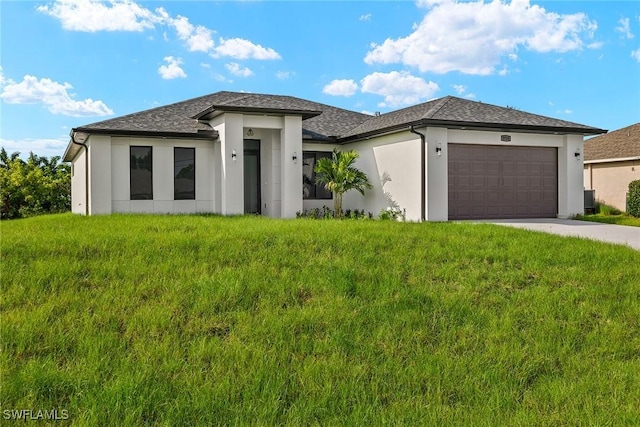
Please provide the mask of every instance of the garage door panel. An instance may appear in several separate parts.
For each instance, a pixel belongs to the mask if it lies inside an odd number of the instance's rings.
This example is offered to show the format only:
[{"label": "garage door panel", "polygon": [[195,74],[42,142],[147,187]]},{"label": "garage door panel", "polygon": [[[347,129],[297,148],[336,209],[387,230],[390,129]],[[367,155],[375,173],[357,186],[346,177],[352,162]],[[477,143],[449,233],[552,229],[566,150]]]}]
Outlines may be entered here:
[{"label": "garage door panel", "polygon": [[557,149],[552,147],[521,147],[485,146],[458,144],[449,144],[448,150],[449,162],[449,219],[458,219],[549,217],[555,217],[557,212]]}]

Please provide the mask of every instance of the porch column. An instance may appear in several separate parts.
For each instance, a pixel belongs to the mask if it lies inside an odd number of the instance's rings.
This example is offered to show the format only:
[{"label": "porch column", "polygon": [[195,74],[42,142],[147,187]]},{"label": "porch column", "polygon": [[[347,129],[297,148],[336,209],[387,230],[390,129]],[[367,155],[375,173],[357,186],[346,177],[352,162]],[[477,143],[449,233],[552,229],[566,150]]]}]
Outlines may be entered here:
[{"label": "porch column", "polygon": [[563,137],[563,144],[558,150],[558,218],[568,218],[584,212],[584,188],[583,137],[580,135],[567,135]]},{"label": "porch column", "polygon": [[295,218],[297,212],[303,210],[303,206],[302,193],[303,189],[302,182],[302,120],[300,116],[284,116],[284,125],[281,131],[281,148],[280,153],[281,159],[281,218]]},{"label": "porch column", "polygon": [[222,120],[213,128],[219,132],[220,148],[220,161],[221,165],[220,176],[220,210],[223,215],[244,214],[244,183],[243,168],[244,163],[243,156],[243,118],[242,114],[225,113]]}]

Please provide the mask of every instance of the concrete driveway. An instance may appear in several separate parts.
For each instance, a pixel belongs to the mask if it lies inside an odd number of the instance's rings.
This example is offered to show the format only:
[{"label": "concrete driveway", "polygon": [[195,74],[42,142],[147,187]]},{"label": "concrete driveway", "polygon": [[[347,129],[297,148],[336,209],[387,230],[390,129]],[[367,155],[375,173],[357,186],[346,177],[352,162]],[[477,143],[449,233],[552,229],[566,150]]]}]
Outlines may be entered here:
[{"label": "concrete driveway", "polygon": [[634,227],[583,221],[564,219],[519,219],[515,220],[493,220],[481,221],[495,224],[544,232],[566,236],[573,236],[617,244],[622,244],[627,245],[637,250],[640,250],[640,227]]}]

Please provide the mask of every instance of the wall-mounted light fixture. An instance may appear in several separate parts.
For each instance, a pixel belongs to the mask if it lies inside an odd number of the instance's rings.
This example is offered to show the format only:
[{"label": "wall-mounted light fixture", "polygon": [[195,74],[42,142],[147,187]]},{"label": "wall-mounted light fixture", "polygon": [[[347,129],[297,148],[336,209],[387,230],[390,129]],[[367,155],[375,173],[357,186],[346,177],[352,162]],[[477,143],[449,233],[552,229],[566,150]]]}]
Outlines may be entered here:
[{"label": "wall-mounted light fixture", "polygon": [[294,152],[292,156],[292,159],[294,163],[297,163],[297,158],[298,160],[297,153],[298,152]]},{"label": "wall-mounted light fixture", "polygon": [[250,137],[254,135],[254,131],[250,128],[249,128],[246,133],[246,135]]},{"label": "wall-mounted light fixture", "polygon": [[437,155],[440,156],[442,155],[442,147],[441,143],[438,143],[436,146],[435,150]]},{"label": "wall-mounted light fixture", "polygon": [[231,157],[233,161],[236,161],[237,160],[237,156],[235,148],[233,151],[232,149]]},{"label": "wall-mounted light fixture", "polygon": [[574,156],[575,156],[577,160],[581,160],[580,159],[581,154],[579,149],[578,148],[574,154]]}]

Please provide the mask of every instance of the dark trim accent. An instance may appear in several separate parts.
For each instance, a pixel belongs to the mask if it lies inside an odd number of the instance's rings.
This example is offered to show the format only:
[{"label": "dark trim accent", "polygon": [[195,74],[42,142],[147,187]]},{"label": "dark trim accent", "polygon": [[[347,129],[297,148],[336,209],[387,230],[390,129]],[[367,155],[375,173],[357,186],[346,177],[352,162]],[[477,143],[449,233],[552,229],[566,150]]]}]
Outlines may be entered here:
[{"label": "dark trim accent", "polygon": [[228,106],[224,105],[214,105],[192,117],[193,118],[198,120],[211,118],[216,111],[224,113],[225,112],[231,112],[254,113],[278,115],[301,115],[303,120],[305,120],[322,114],[322,111],[312,110],[286,109],[254,107]]},{"label": "dark trim accent", "polygon": [[[173,146],[173,170],[174,196],[173,201],[181,200],[196,200],[196,147],[181,147]],[[179,150],[191,150],[193,154],[193,198],[186,198],[182,197],[178,198],[176,182],[178,178],[176,175],[176,152]]]},{"label": "dark trim accent", "polygon": [[425,156],[426,152],[426,136],[422,133],[415,131],[414,126],[410,126],[410,132],[420,136],[421,142],[421,198],[420,196],[421,204],[421,221],[426,221],[426,206],[425,202],[426,182],[426,160]]},{"label": "dark trim accent", "polygon": [[156,137],[165,139],[168,138],[193,139],[204,139],[206,140],[217,139],[219,135],[217,131],[199,131],[195,133],[167,132],[157,131],[118,130],[110,129],[82,128],[81,127],[72,129],[72,133],[76,131],[91,134],[96,134],[116,136],[131,136]]},{"label": "dark trim accent", "polygon": [[538,133],[557,134],[562,135],[567,134],[594,135],[607,133],[607,130],[595,128],[538,126],[534,125],[511,124],[468,122],[422,119],[417,121],[395,125],[367,132],[338,139],[338,143],[343,144],[374,137],[387,133],[391,133],[397,131],[406,130],[407,126],[414,127],[445,127],[449,129],[455,129],[476,130],[504,132],[517,131],[527,133]]},{"label": "dark trim accent", "polygon": [[[257,139],[243,139],[243,164],[244,162],[244,158],[249,154],[257,155],[257,198],[258,212],[247,212],[247,205],[244,206],[244,214],[251,214],[262,215],[262,179],[261,172],[262,174],[261,155],[261,140]],[[246,148],[246,142],[258,142],[258,148]],[[246,169],[244,169],[244,163],[243,166],[243,179],[246,183]],[[243,202],[244,200],[244,194],[243,195]]]},{"label": "dark trim accent", "polygon": [[[154,178],[153,169],[153,146],[143,145],[129,145],[129,163],[130,161],[129,170],[130,179],[129,182],[129,201],[138,200],[154,200],[153,187],[153,176]],[[150,199],[144,198],[133,198],[132,189],[132,170],[133,170],[131,162],[132,154],[132,150],[135,148],[147,148],[149,149],[151,164],[151,190],[150,194],[151,198]]]}]

